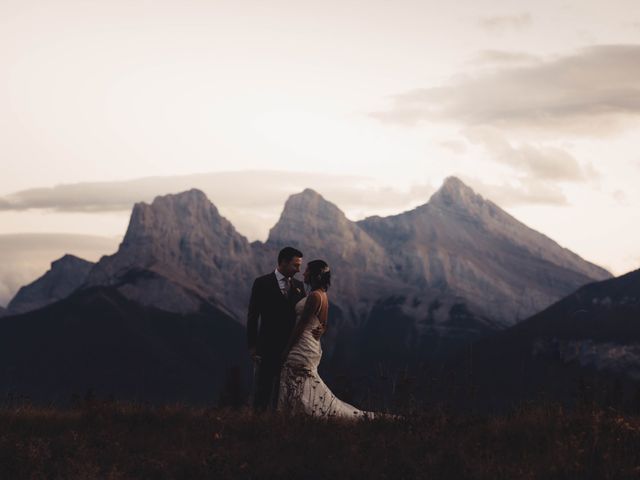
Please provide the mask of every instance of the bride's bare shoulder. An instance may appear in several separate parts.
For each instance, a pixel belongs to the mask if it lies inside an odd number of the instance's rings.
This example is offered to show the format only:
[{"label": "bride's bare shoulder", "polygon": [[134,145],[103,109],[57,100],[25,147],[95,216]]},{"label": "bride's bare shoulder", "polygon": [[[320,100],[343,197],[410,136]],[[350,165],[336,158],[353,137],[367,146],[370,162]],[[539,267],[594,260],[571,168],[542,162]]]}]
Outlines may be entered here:
[{"label": "bride's bare shoulder", "polygon": [[321,293],[319,290],[313,290],[309,292],[307,296],[308,299],[313,298],[314,298],[317,300],[319,300],[320,299],[322,294]]},{"label": "bride's bare shoulder", "polygon": [[323,302],[322,293],[318,291],[314,290],[309,293],[306,298],[305,306],[306,310],[315,311],[319,310]]}]

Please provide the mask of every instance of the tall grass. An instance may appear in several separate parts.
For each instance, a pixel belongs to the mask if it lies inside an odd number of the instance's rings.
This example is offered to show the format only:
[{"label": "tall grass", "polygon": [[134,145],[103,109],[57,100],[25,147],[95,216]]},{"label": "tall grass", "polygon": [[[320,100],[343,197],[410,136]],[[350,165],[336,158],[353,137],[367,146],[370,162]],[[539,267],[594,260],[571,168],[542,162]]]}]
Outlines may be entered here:
[{"label": "tall grass", "polygon": [[453,479],[612,479],[640,477],[640,417],[624,415],[612,409],[586,407],[570,412],[554,404],[527,405],[501,416],[450,413],[440,408],[413,412],[399,420],[377,420],[352,423],[270,414],[256,415],[247,409],[199,408],[178,404],[159,406],[100,400],[88,397],[69,410],[32,406],[27,403],[6,405],[0,409],[0,479],[244,479],[287,478],[322,479],[399,479],[408,478]]}]

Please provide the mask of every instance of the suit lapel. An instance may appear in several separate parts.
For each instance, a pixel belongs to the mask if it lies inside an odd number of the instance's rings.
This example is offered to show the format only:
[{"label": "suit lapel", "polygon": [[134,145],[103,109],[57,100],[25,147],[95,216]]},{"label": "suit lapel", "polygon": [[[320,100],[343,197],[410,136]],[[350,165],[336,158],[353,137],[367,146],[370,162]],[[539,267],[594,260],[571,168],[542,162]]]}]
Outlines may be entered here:
[{"label": "suit lapel", "polygon": [[274,291],[273,296],[278,295],[284,302],[296,304],[299,300],[305,296],[304,291],[304,284],[300,281],[296,279],[292,279],[293,284],[292,295],[288,298],[282,294],[279,283],[276,276],[275,272],[271,274],[271,278],[270,282],[271,286],[270,288]]},{"label": "suit lapel", "polygon": [[279,295],[279,296],[284,298],[281,291],[278,280],[275,273],[272,273],[271,276],[270,285],[272,290]]},{"label": "suit lapel", "polygon": [[274,297],[276,296],[284,302],[286,303],[289,300],[282,293],[278,280],[274,271],[274,273],[271,274],[271,278],[272,277],[270,282]]},{"label": "suit lapel", "polygon": [[294,279],[293,282],[293,287],[294,287],[292,296],[295,304],[296,303],[304,296],[304,285],[299,281]]}]

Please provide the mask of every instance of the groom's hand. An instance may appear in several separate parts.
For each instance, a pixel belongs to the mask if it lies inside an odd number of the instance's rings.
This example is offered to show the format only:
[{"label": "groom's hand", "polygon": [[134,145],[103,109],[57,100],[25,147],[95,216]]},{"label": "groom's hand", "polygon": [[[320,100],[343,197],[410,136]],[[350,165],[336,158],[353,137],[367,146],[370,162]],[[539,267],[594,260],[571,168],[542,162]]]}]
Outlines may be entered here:
[{"label": "groom's hand", "polygon": [[260,358],[257,354],[255,346],[254,348],[250,348],[249,351],[250,358],[254,361],[256,361],[260,359]]},{"label": "groom's hand", "polygon": [[313,337],[317,340],[319,340],[324,332],[325,330],[323,326],[318,326],[311,331]]}]

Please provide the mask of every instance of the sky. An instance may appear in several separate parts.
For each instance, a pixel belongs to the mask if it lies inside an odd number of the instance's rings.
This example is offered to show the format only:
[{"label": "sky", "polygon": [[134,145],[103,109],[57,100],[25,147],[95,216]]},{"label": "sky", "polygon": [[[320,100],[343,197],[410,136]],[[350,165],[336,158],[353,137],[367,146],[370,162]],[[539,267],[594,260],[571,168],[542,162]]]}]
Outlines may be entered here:
[{"label": "sky", "polygon": [[446,177],[454,175],[534,229],[617,275],[640,268],[640,136],[640,10],[634,0],[534,1],[465,0],[448,5],[433,1],[217,1],[191,0],[29,1],[0,0],[0,246],[0,305],[5,305],[20,286],[45,272],[50,262],[69,252],[94,261],[116,250],[125,232],[132,204],[163,194],[199,187],[249,240],[266,239],[288,196],[310,186],[341,208],[352,219],[397,213],[425,203]]}]

